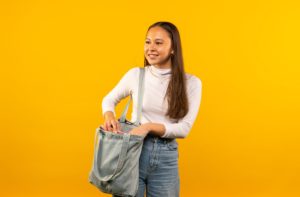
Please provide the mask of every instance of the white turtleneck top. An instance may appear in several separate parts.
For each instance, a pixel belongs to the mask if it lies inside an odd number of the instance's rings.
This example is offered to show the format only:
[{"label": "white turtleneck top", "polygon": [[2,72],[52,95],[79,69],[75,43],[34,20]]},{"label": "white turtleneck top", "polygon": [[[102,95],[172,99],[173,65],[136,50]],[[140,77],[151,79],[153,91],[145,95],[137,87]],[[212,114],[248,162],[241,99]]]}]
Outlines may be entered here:
[{"label": "white turtleneck top", "polygon": [[[187,93],[189,106],[189,110],[185,117],[176,122],[170,119],[165,115],[168,108],[167,99],[164,99],[170,78],[171,74],[171,68],[165,69],[158,68],[152,65],[150,65],[145,67],[144,90],[142,109],[141,124],[150,122],[163,124],[165,127],[165,133],[161,138],[184,138],[187,136],[191,129],[197,116],[199,110],[202,93],[202,83],[200,79],[193,75],[186,73],[187,79]],[[116,117],[115,107],[120,101],[122,99],[132,94],[133,102],[133,107],[130,121],[133,122],[136,120],[137,112],[137,105],[139,73],[139,67],[135,67],[128,70],[118,83],[102,100],[102,114],[104,115],[105,112],[112,111]]]}]

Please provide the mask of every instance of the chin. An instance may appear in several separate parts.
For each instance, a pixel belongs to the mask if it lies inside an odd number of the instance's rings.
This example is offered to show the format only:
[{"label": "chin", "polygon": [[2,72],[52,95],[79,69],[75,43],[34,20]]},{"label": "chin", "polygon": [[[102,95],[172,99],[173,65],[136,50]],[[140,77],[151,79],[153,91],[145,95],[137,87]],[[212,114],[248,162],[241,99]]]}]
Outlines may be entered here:
[{"label": "chin", "polygon": [[150,65],[151,63],[151,65],[159,63],[159,61],[157,61],[147,60]]}]

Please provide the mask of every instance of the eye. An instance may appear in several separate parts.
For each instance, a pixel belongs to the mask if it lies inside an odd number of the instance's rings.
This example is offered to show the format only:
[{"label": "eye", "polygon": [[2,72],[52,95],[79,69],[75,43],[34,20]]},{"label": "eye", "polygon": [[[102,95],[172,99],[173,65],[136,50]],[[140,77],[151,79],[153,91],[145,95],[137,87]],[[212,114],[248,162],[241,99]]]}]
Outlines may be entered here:
[{"label": "eye", "polygon": [[147,41],[144,43],[148,44],[151,42]]},{"label": "eye", "polygon": [[160,42],[155,43],[158,45],[163,44]]}]

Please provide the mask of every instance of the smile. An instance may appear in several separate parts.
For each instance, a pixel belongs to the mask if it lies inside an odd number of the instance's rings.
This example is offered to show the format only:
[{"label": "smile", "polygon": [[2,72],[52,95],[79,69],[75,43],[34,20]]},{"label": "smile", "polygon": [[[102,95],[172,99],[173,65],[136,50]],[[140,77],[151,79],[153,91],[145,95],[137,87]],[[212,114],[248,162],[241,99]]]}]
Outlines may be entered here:
[{"label": "smile", "polygon": [[154,58],[158,56],[158,55],[153,54],[149,54],[147,55],[151,58]]}]

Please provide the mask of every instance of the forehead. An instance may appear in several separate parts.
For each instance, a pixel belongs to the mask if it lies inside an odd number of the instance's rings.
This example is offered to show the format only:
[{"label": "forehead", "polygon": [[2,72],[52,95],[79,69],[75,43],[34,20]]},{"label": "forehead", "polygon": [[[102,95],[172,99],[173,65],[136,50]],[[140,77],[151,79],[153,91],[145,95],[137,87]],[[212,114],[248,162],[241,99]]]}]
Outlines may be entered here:
[{"label": "forehead", "polygon": [[147,33],[146,39],[158,39],[165,40],[170,39],[169,36],[168,32],[161,27],[157,26],[156,27],[152,27]]}]

